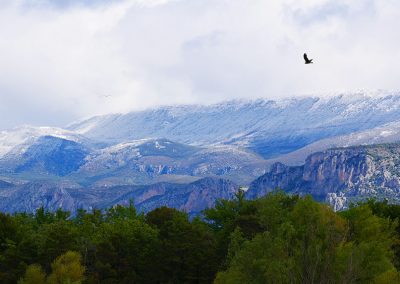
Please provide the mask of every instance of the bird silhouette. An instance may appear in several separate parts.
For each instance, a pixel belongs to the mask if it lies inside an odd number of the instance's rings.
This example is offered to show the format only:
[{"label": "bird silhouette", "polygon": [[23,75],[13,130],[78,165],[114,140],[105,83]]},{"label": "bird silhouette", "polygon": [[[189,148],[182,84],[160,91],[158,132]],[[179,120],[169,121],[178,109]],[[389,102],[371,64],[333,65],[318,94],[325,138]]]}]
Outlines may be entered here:
[{"label": "bird silhouette", "polygon": [[303,55],[305,62],[305,64],[312,64],[313,62],[312,63],[313,59],[308,59],[308,57],[306,53],[304,53],[304,57]]}]

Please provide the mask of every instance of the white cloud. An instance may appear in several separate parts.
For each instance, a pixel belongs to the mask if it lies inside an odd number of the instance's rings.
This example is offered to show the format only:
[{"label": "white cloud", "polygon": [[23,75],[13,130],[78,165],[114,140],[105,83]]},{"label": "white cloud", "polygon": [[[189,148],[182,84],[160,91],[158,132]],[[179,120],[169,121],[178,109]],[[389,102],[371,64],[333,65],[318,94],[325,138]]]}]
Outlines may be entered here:
[{"label": "white cloud", "polygon": [[[400,89],[397,69],[400,58],[399,43],[400,2],[393,0],[289,0],[275,1],[253,0],[170,0],[102,1],[84,1],[79,5],[72,1],[19,1],[3,1],[0,10],[0,110],[2,117],[0,128],[8,127],[23,123],[61,125],[79,117],[102,113],[127,111],[162,104],[187,103],[206,103],[238,97],[275,97],[323,91],[366,88]],[[315,61],[313,66],[304,66],[301,56],[306,50]]]}]

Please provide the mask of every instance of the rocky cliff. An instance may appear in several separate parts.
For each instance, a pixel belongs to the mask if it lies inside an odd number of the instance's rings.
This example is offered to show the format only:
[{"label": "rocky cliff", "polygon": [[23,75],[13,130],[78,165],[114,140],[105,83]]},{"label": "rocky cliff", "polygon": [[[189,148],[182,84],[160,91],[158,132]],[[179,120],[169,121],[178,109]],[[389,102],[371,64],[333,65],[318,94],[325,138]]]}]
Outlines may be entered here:
[{"label": "rocky cliff", "polygon": [[312,154],[307,158],[303,166],[287,166],[281,163],[277,163],[272,166],[270,171],[253,182],[247,193],[248,198],[255,198],[263,195],[277,188],[281,188],[287,192],[302,194],[311,194],[315,199],[328,201],[336,210],[345,208],[351,202],[373,197],[379,199],[387,198],[394,203],[400,201],[400,144],[383,144],[385,145],[363,146],[333,149]]},{"label": "rocky cliff", "polygon": [[69,184],[59,184],[41,183],[37,182],[17,185],[7,184],[7,189],[0,188],[0,212],[27,212],[32,213],[42,206],[47,210],[54,211],[59,208],[73,212],[80,208],[88,210],[95,208],[101,209],[111,207],[117,204],[128,205],[132,199],[136,208],[140,211],[147,212],[161,206],[166,206],[178,209],[187,212],[192,217],[207,208],[213,207],[217,199],[232,199],[237,191],[239,186],[228,180],[207,177],[188,184],[164,183],[159,183],[151,185],[133,186],[129,185],[123,186],[115,186],[93,187],[88,188],[76,186]]}]

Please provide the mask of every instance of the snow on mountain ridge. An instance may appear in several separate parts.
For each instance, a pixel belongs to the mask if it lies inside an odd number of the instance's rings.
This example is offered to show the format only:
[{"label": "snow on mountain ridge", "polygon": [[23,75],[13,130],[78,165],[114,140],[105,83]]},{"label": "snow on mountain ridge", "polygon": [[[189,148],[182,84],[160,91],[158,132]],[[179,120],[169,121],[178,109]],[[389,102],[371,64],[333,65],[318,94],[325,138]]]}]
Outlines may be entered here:
[{"label": "snow on mountain ridge", "polygon": [[111,114],[93,117],[70,125],[67,130],[53,127],[36,127],[26,126],[16,129],[0,132],[0,157],[5,155],[16,145],[30,144],[36,137],[49,135],[77,142],[84,140],[86,136],[99,143],[103,143],[103,147],[145,139],[153,139],[164,138],[181,143],[200,146],[232,145],[249,148],[269,158],[294,151],[316,141],[335,136],[339,136],[366,130],[386,124],[400,119],[400,92],[376,91],[361,91],[356,93],[344,92],[319,97],[313,96],[289,97],[277,100],[265,99],[240,99],[208,105],[190,105],[168,106],[133,112],[125,114]]},{"label": "snow on mountain ridge", "polygon": [[27,125],[9,130],[5,130],[0,132],[0,158],[14,149],[14,147],[18,146],[18,151],[23,151],[36,139],[42,136],[51,136],[68,140],[76,142],[81,142],[87,140],[87,139],[80,135],[79,135],[72,131],[60,128],[54,127],[37,127]]},{"label": "snow on mountain ridge", "polygon": [[367,145],[400,142],[400,120],[378,126],[378,127],[362,131],[352,133],[347,135],[328,138],[317,141],[297,150],[269,161],[272,162],[278,161],[288,165],[300,165],[304,164],[305,158],[309,155],[313,153],[333,148],[338,148],[362,145]]},{"label": "snow on mountain ridge", "polygon": [[91,138],[113,144],[152,137],[169,139],[181,143],[200,146],[206,146],[220,144],[229,144],[248,147],[268,158],[293,151],[318,140],[334,136],[343,135],[376,127],[400,119],[400,93],[378,91],[363,93],[342,93],[336,96],[328,97],[296,97],[277,100],[264,99],[250,100],[234,100],[211,105],[195,105],[169,106],[123,114],[110,115],[97,117],[72,125],[68,128]]}]

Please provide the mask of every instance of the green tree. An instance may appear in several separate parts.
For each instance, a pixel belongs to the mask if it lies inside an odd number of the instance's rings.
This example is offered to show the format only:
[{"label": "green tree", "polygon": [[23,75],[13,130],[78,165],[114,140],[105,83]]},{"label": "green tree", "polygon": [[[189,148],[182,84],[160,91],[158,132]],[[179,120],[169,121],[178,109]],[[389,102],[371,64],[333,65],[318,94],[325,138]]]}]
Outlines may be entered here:
[{"label": "green tree", "polygon": [[339,248],[340,264],[338,272],[348,283],[357,282],[363,282],[361,283],[371,282],[379,275],[385,275],[386,272],[395,270],[392,260],[394,255],[392,249],[393,245],[398,237],[395,233],[395,228],[397,224],[390,221],[391,220],[381,218],[373,214],[371,209],[366,205],[361,205],[350,209],[340,214],[348,220],[349,224],[349,230],[347,238],[347,243],[343,246]]},{"label": "green tree", "polygon": [[0,213],[0,275],[1,283],[16,283],[25,271],[28,264],[36,262],[37,250],[35,234],[33,227],[33,223],[30,215],[21,214],[13,216]]},{"label": "green tree", "polygon": [[243,244],[246,240],[244,236],[239,227],[237,227],[231,234],[230,238],[230,242],[227,254],[227,264],[229,265],[232,261],[236,255],[240,250],[243,246]]},{"label": "green tree", "polygon": [[375,278],[373,282],[373,283],[378,284],[387,284],[400,283],[400,273],[395,269],[390,269],[392,270],[388,270],[381,274],[376,277]]},{"label": "green tree", "polygon": [[46,275],[41,266],[39,265],[34,264],[27,267],[24,277],[17,283],[20,284],[45,284],[46,282]]},{"label": "green tree", "polygon": [[51,265],[52,269],[52,273],[48,276],[47,281],[48,284],[80,284],[84,280],[84,276],[85,268],[81,263],[81,256],[78,252],[68,251],[66,253],[58,257]]},{"label": "green tree", "polygon": [[69,250],[73,250],[74,251],[78,250],[78,238],[80,233],[78,229],[72,221],[61,221],[55,220],[49,223],[45,223],[41,225],[37,232],[37,236],[38,254],[39,261],[45,268],[47,272],[50,267],[50,263],[57,257]]},{"label": "green tree", "polygon": [[245,241],[233,259],[227,271],[219,273],[215,283],[329,283],[333,276],[330,265],[334,259],[335,248],[343,239],[345,235],[345,222],[327,207],[315,202],[310,198],[300,199],[293,203],[280,193],[274,193],[259,201],[258,208],[260,222],[265,227],[265,231],[256,235],[253,239]]},{"label": "green tree", "polygon": [[157,231],[140,220],[115,217],[115,219],[102,223],[96,231],[93,242],[95,246],[96,253],[93,255],[94,259],[89,261],[95,265],[91,268],[93,273],[89,280],[93,282],[122,283],[154,283],[155,274],[152,266],[159,256],[155,253],[158,245]]},{"label": "green tree", "polygon": [[382,218],[389,218],[393,222],[397,223],[396,229],[397,235],[397,239],[392,248],[395,255],[394,264],[399,271],[400,267],[400,239],[399,241],[400,235],[400,205],[396,204],[389,204],[387,200],[379,202],[373,199],[369,199],[366,204],[372,210],[373,214],[378,216]]},{"label": "green tree", "polygon": [[212,230],[197,218],[192,222],[190,222],[187,215],[177,210],[165,207],[161,207],[148,213],[145,221],[159,230],[159,236],[160,242],[157,255],[159,256],[154,264],[154,268],[157,272],[159,277],[157,282],[164,283],[209,283],[214,279],[218,266],[216,255],[216,242]]},{"label": "green tree", "polygon": [[132,200],[131,199],[128,207],[126,207],[121,205],[117,205],[112,207],[107,210],[106,211],[106,220],[110,221],[114,221],[118,219],[136,219],[137,215],[136,214],[136,210],[135,208]]},{"label": "green tree", "polygon": [[166,207],[156,209],[146,214],[137,214],[132,202],[129,207],[117,206],[107,210],[80,211],[73,217],[65,211],[49,212],[41,208],[34,214],[0,214],[0,283],[43,283],[46,274],[52,273],[47,279],[51,283],[155,283],[211,283],[214,279],[218,283],[399,283],[399,266],[400,206],[371,200],[364,204],[358,204],[346,211],[335,213],[327,205],[315,202],[309,197],[290,196],[281,191],[275,191],[260,199],[246,201],[243,191],[239,191],[233,200],[219,200],[215,208],[206,210],[203,215],[190,220],[186,213]]}]

